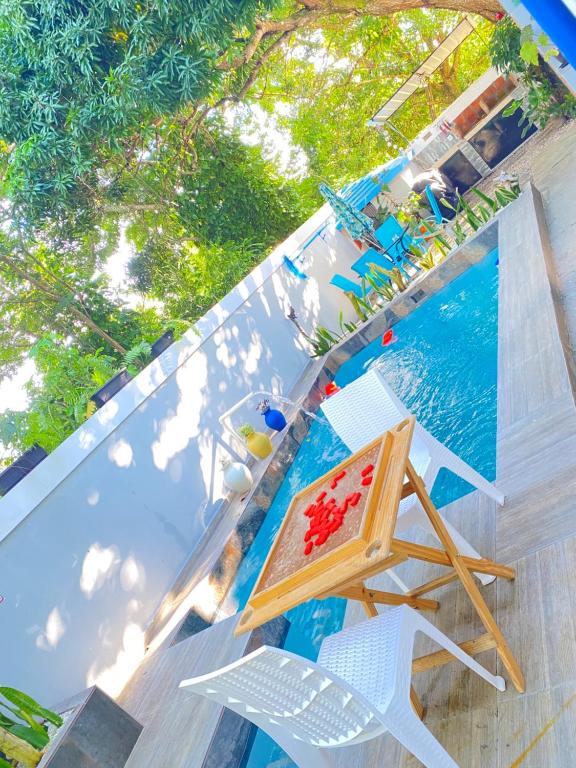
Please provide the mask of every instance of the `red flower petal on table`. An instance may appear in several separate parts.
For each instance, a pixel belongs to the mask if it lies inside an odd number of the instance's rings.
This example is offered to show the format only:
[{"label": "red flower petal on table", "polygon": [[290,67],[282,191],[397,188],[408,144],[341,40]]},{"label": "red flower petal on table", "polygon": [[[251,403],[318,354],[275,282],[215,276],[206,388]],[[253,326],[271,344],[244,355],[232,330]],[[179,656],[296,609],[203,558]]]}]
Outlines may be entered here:
[{"label": "red flower petal on table", "polygon": [[361,482],[361,483],[363,486],[367,486],[371,485],[373,478],[374,477],[370,476],[368,477],[364,477]]},{"label": "red flower petal on table", "polygon": [[305,555],[310,555],[311,551],[312,553],[313,547],[314,545],[312,541],[309,541],[306,545],[304,552]]},{"label": "red flower petal on table", "polygon": [[372,473],[374,469],[374,465],[372,464],[368,464],[361,472],[361,476],[364,477]]}]

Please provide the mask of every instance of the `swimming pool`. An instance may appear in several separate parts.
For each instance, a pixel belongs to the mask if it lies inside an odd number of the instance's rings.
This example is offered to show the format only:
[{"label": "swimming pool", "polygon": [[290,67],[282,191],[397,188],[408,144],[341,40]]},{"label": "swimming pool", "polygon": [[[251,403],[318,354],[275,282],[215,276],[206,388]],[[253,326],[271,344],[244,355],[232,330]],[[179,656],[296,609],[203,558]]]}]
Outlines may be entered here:
[{"label": "swimming pool", "polygon": [[[378,338],[340,367],[336,377],[337,385],[344,386],[376,364],[400,398],[430,432],[489,479],[494,479],[496,456],[497,306],[498,273],[496,263],[497,252],[493,251],[394,327],[396,341],[385,349]],[[348,456],[349,452],[327,423],[314,421],[274,499],[263,524],[239,570],[233,588],[234,598],[240,609],[245,604],[293,495]],[[311,601],[286,613],[291,623],[285,648],[310,658],[316,658],[322,639],[341,628],[345,609],[345,600]],[[269,738],[258,731],[246,768],[286,767],[294,765]],[[447,472],[441,472],[431,495],[439,507],[471,491],[471,486]]]}]

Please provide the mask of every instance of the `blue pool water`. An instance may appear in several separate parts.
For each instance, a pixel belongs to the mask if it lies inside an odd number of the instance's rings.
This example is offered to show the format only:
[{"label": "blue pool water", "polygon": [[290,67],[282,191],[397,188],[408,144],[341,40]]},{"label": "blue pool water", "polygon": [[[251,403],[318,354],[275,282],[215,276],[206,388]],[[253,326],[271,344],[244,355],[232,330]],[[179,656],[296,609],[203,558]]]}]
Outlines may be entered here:
[{"label": "blue pool water", "polygon": [[[472,267],[394,327],[397,341],[384,349],[379,339],[368,345],[340,368],[335,381],[342,387],[376,364],[397,394],[428,430],[489,479],[494,479],[496,452],[497,295],[498,276],[495,250],[479,264]],[[240,609],[245,604],[293,495],[348,456],[349,452],[328,424],[315,421],[286,475],[251,548],[240,567],[233,590]],[[315,660],[323,638],[341,628],[345,607],[345,600],[311,601],[286,613],[291,623],[285,648]],[[247,768],[286,767],[294,765],[267,736],[258,731]],[[441,506],[469,492],[471,487],[447,472],[440,474],[432,494],[435,504]]]}]

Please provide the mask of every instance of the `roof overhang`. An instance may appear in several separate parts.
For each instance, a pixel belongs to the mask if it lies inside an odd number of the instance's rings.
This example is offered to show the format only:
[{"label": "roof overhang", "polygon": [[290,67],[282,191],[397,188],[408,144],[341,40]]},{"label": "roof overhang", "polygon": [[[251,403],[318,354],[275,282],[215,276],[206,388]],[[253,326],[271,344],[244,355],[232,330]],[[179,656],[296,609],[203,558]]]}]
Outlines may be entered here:
[{"label": "roof overhang", "polygon": [[470,34],[475,31],[475,26],[471,16],[466,16],[448,35],[438,46],[434,51],[402,85],[374,116],[368,121],[369,125],[379,126],[384,125],[401,106],[407,101],[410,96],[426,83],[428,79]]}]

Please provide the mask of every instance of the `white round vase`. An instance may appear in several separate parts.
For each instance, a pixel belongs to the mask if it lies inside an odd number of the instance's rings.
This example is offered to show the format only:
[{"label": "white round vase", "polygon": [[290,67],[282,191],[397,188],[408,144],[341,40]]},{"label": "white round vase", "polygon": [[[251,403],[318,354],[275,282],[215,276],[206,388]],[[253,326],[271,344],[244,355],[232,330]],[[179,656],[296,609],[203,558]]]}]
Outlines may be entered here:
[{"label": "white round vase", "polygon": [[222,464],[224,471],[223,477],[225,486],[232,491],[239,493],[246,493],[252,486],[253,482],[253,478],[249,468],[241,462],[232,462],[229,460],[223,460]]}]

